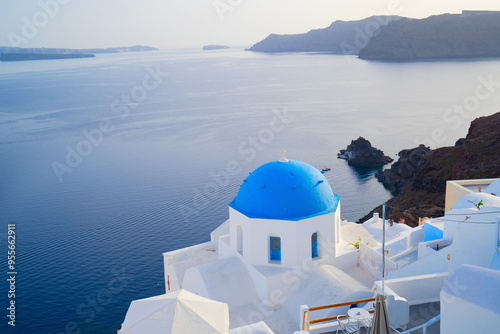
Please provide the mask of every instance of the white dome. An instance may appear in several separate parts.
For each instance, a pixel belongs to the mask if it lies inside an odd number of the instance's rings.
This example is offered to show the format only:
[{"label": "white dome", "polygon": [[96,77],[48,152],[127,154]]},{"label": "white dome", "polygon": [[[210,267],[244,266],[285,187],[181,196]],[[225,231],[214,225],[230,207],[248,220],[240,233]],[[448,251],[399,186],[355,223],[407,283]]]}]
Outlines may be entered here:
[{"label": "white dome", "polygon": [[453,205],[453,210],[458,209],[477,209],[477,205],[482,201],[482,207],[500,207],[500,197],[496,196],[490,194],[485,192],[475,193],[466,195],[456,202],[454,206]]},{"label": "white dome", "polygon": [[490,184],[484,191],[486,193],[490,194],[494,194],[499,197],[500,197],[500,179],[497,179],[497,180]]}]

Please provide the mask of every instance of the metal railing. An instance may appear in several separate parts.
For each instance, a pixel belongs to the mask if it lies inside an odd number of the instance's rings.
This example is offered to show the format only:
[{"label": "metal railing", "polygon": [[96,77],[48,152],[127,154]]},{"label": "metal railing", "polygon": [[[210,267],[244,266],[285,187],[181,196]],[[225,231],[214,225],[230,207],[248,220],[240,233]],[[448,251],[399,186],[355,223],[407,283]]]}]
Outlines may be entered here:
[{"label": "metal railing", "polygon": [[[383,258],[382,254],[375,250],[369,247],[364,243],[360,242],[359,247],[359,259],[364,261],[372,267],[382,273],[382,266]],[[391,260],[386,256],[385,259],[385,273],[387,276],[387,273],[398,270],[398,264]]]},{"label": "metal railing", "polygon": [[[357,304],[361,304],[370,302],[375,301],[375,298],[369,298],[367,299],[357,300],[333,304],[318,306],[309,308],[305,305],[301,306],[301,330],[306,331],[306,333],[309,329],[309,325],[333,321],[340,319],[344,319],[350,316],[346,314],[329,317],[321,318],[319,319],[309,320],[309,313],[315,311],[339,307],[352,305]],[[367,311],[372,314],[376,310],[371,309]]]},{"label": "metal railing", "polygon": [[423,334],[427,334],[427,328],[433,324],[440,320],[441,315],[440,314],[423,324],[401,332],[399,333],[404,334],[408,334],[415,331],[419,329],[423,329]]},{"label": "metal railing", "polygon": [[496,244],[497,252],[500,252],[500,217],[497,217],[496,222]]}]

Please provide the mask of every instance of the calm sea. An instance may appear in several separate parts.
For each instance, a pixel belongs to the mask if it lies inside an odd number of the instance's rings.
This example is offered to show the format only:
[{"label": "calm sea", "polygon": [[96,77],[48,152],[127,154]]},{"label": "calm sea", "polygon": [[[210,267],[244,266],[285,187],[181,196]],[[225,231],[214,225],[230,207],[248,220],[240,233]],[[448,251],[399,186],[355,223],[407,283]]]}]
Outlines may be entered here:
[{"label": "calm sea", "polygon": [[[280,151],[285,148],[287,157],[305,161],[319,168],[332,168],[325,174],[336,193],[342,196],[342,216],[350,220],[357,219],[391,196],[374,178],[372,170],[355,170],[336,158],[337,152],[361,135],[392,156],[423,141],[434,146],[453,145],[458,138],[466,135],[469,123],[474,118],[500,110],[500,60],[400,63],[366,62],[350,56],[319,54],[280,54],[270,55],[231,50],[204,52],[196,50],[167,50],[155,52],[106,55],[85,59],[0,63],[0,224],[2,295],[0,331],[6,333],[114,333],[119,327],[132,300],[164,293],[162,253],[209,240],[209,233],[228,218],[228,204],[237,193],[238,187],[249,172],[264,163],[281,157]],[[7,327],[7,226],[10,222],[16,226],[16,328]],[[481,99],[475,97],[479,88]]]}]

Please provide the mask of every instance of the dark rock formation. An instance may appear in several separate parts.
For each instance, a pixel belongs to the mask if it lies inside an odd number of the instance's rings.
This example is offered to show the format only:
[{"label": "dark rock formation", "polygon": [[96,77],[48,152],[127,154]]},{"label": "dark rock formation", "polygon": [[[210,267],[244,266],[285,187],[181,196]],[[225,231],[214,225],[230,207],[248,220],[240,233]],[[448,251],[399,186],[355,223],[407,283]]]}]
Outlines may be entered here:
[{"label": "dark rock formation", "polygon": [[[357,54],[362,46],[367,44],[368,38],[366,31],[367,27],[373,30],[374,26],[379,27],[387,24],[393,20],[401,18],[397,16],[372,16],[372,17],[356,21],[335,21],[329,27],[321,29],[316,29],[303,34],[283,35],[271,34],[265,39],[257,43],[245,51],[269,52],[327,52],[347,54]],[[370,30],[370,34],[375,33]]]},{"label": "dark rock formation", "polygon": [[[404,150],[399,153],[399,159],[390,169],[378,172],[375,176],[382,182],[394,193],[395,197],[387,201],[387,208],[386,217],[395,220],[404,219],[407,224],[416,226],[419,217],[431,217],[443,215],[445,198],[446,181],[451,180],[491,178],[500,178],[500,112],[490,116],[478,118],[472,122],[465,140],[460,140],[461,145],[440,148],[431,150],[422,145],[410,150]],[[374,212],[381,212],[381,207],[378,207],[360,220],[361,222],[371,217]]]},{"label": "dark rock formation", "polygon": [[392,22],[386,26],[381,27],[380,33],[371,37],[369,43],[359,53],[359,57],[363,59],[386,60],[408,60],[464,58],[499,57],[500,53],[500,12],[477,12],[469,11],[462,14],[446,14],[434,16],[424,19],[412,19],[404,18]]},{"label": "dark rock formation", "polygon": [[347,150],[341,150],[338,154],[338,158],[347,160],[349,164],[353,165],[362,166],[372,166],[383,165],[389,163],[393,161],[393,159],[389,157],[384,155],[382,151],[376,148],[372,147],[371,143],[363,137],[359,137],[358,139],[351,141],[351,144],[347,146]]},{"label": "dark rock formation", "polygon": [[455,144],[455,146],[462,146],[465,140],[465,138],[461,138],[457,140]]},{"label": "dark rock formation", "polygon": [[423,145],[421,145],[416,148],[404,150],[398,153],[399,160],[392,165],[390,169],[378,171],[374,176],[387,187],[393,194],[398,195],[401,191],[401,189],[411,183],[420,183],[420,179],[425,176],[420,173],[428,167],[428,162],[423,156],[431,150]]},{"label": "dark rock formation", "polygon": [[27,53],[0,53],[0,61],[6,62],[7,61],[19,61],[42,60],[65,59],[86,58],[91,58],[96,56],[92,54],[49,54]]}]

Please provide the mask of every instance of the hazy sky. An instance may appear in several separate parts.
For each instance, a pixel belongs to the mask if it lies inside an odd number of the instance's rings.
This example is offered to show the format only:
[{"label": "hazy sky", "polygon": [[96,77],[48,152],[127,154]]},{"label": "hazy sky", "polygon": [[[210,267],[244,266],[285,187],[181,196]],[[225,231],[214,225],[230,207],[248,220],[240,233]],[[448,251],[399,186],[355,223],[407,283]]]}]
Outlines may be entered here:
[{"label": "hazy sky", "polygon": [[16,0],[0,0],[0,46],[81,48],[94,47],[125,46],[141,44],[162,48],[200,47],[207,44],[224,44],[234,46],[250,46],[266,37],[269,33],[299,33],[328,26],[335,20],[345,20],[360,19],[376,14],[397,14],[408,17],[421,18],[436,14],[449,13],[460,13],[462,9],[500,10],[500,1],[496,0],[281,0]]}]

